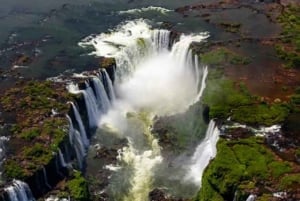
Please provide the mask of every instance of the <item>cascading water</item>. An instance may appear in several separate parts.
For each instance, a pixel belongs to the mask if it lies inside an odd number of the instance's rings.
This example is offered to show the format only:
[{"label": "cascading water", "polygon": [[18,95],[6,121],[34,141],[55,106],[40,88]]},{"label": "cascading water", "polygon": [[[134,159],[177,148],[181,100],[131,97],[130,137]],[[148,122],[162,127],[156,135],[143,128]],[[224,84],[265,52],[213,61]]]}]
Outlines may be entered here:
[{"label": "cascading water", "polygon": [[256,195],[250,194],[248,198],[247,197],[246,201],[255,201],[256,199]]},{"label": "cascading water", "polygon": [[152,40],[154,44],[155,49],[156,47],[156,52],[158,53],[162,51],[167,51],[168,47],[169,47],[170,39],[170,31],[166,30],[153,30],[152,39]]},{"label": "cascading water", "polygon": [[185,180],[190,181],[198,185],[199,186],[201,186],[202,175],[204,170],[208,164],[211,159],[215,157],[217,150],[216,151],[216,146],[219,136],[220,132],[215,123],[213,120],[211,120],[207,129],[205,138],[203,140],[198,146],[194,154],[191,159],[191,162],[188,168],[188,172],[185,178]]},{"label": "cascading water", "polygon": [[42,170],[44,183],[45,184],[47,188],[51,189],[52,188],[50,184],[48,183],[48,179],[46,170],[44,166],[43,166]]},{"label": "cascading water", "polygon": [[60,148],[59,147],[58,152],[59,160],[62,167],[67,167],[68,165],[65,160]]},{"label": "cascading water", "polygon": [[[115,87],[118,97],[107,113],[100,118],[99,125],[101,130],[111,129],[116,136],[126,138],[129,144],[119,151],[118,162],[117,167],[109,167],[115,172],[111,179],[110,187],[108,191],[114,200],[143,201],[148,199],[148,194],[154,187],[155,173],[155,169],[163,163],[164,161],[158,141],[151,132],[153,117],[157,115],[169,115],[186,111],[190,105],[200,100],[202,94],[205,87],[205,81],[207,74],[207,67],[199,66],[198,57],[194,55],[190,49],[190,45],[194,42],[200,42],[204,40],[208,37],[207,33],[203,33],[195,35],[181,35],[179,41],[170,46],[170,32],[166,30],[151,30],[150,26],[143,20],[135,20],[119,26],[115,32],[102,34],[95,37],[88,37],[80,43],[81,46],[92,45],[95,47],[95,55],[99,56],[114,57],[116,61]],[[215,135],[211,136],[211,128],[202,144],[210,143],[209,150],[215,149]],[[198,177],[200,178],[203,170],[207,164],[200,166]],[[203,156],[211,157],[214,155],[209,153]]]},{"label": "cascading water", "polygon": [[109,99],[112,101],[110,102],[114,102],[116,98],[112,82],[106,70],[104,69],[102,69],[103,75],[103,77],[107,86],[108,90],[107,88],[108,92],[107,92]]},{"label": "cascading water", "polygon": [[33,197],[30,189],[29,186],[25,183],[21,181],[17,180],[13,180],[13,184],[10,186],[4,189],[4,190],[7,194],[9,198],[9,201],[35,201],[34,197]]},{"label": "cascading water", "polygon": [[5,159],[6,153],[5,142],[9,140],[9,138],[4,136],[0,136],[0,183],[2,183],[2,166],[3,162]]},{"label": "cascading water", "polygon": [[85,147],[88,148],[89,144],[89,140],[88,140],[85,128],[80,115],[79,110],[78,112],[77,108],[73,102],[71,102],[73,112],[77,123],[79,127],[80,134],[82,139],[82,141]]},{"label": "cascading water", "polygon": [[82,138],[79,132],[75,129],[74,129],[72,120],[71,119],[68,115],[67,118],[69,122],[69,139],[70,143],[73,147],[75,150],[77,160],[79,168],[82,169],[83,165],[83,162],[86,155],[86,150],[83,143]]},{"label": "cascading water", "polygon": [[[102,82],[99,78],[100,77],[94,77],[93,76],[92,81],[94,85],[96,94],[97,102],[97,103],[101,105],[99,106],[102,113],[106,113],[109,109],[111,105],[108,97]],[[100,75],[102,76],[100,72]]]},{"label": "cascading water", "polygon": [[[96,89],[94,94],[94,92],[88,81],[85,82],[86,88],[83,90],[79,90],[78,86],[72,83],[70,83],[67,87],[67,88],[70,93],[77,94],[83,94],[84,99],[87,113],[88,116],[89,128],[95,128],[98,126],[98,122],[99,118],[102,114],[102,109],[100,105],[102,104],[98,103],[98,99],[100,95],[106,92],[99,92],[99,87],[102,87],[95,80],[98,78],[92,78],[91,76],[91,82],[93,82]],[[81,134],[85,135],[84,134],[85,132],[83,131],[84,127],[83,125],[80,125],[79,115],[76,115],[75,111],[73,106],[74,113],[79,124]],[[110,91],[114,91],[113,90],[112,84],[110,79],[107,79],[108,85]],[[89,143],[88,140],[84,140],[84,144],[88,146]],[[111,96],[113,100],[115,97],[114,93],[111,92]],[[103,105],[104,104],[108,105],[107,104],[104,99]],[[103,96],[101,100],[106,98]],[[105,75],[105,77],[107,76],[109,75]],[[87,138],[85,137],[83,136],[83,138]]]},{"label": "cascading water", "polygon": [[97,127],[99,118],[99,114],[98,105],[93,91],[91,87],[89,86],[84,90],[82,90],[82,94],[83,94],[87,111],[88,116],[89,126],[90,128],[94,128]]},{"label": "cascading water", "polygon": [[55,166],[56,172],[59,176],[64,177],[64,174],[60,171],[62,170],[60,170],[62,166],[60,162],[59,154],[57,152],[55,159]]}]

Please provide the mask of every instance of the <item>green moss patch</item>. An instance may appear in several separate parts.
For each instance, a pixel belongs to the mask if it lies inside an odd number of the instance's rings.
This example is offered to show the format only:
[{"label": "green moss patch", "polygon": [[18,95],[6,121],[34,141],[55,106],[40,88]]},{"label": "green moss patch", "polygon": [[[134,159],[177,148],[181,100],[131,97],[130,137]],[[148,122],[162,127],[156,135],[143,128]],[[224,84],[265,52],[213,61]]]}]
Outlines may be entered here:
[{"label": "green moss patch", "polygon": [[202,99],[203,103],[204,103],[210,107],[210,118],[219,118],[224,119],[230,116],[232,117],[232,120],[242,123],[250,124],[255,125],[265,125],[269,126],[275,124],[283,122],[289,113],[290,109],[287,105],[282,104],[278,103],[269,104],[262,102],[256,97],[250,95],[246,89],[245,85],[235,83],[222,77],[219,69],[210,68],[208,77],[207,82],[207,86]]},{"label": "green moss patch", "polygon": [[295,67],[299,68],[300,66],[300,7],[298,6],[290,6],[285,8],[284,12],[282,14],[278,19],[278,20],[281,24],[283,28],[283,32],[280,34],[284,37],[283,38],[280,43],[276,46],[276,50],[278,54],[279,57],[285,61],[287,67]]},{"label": "green moss patch", "polygon": [[90,200],[89,197],[88,185],[85,179],[79,171],[74,171],[74,172],[71,178],[66,184],[68,191],[69,192],[72,199],[72,200],[81,201],[86,201]]},{"label": "green moss patch", "polygon": [[291,165],[289,163],[280,161],[269,149],[264,146],[262,138],[251,137],[245,139],[228,141],[224,139],[220,139],[217,146],[218,152],[216,158],[213,160],[205,171],[202,180],[202,187],[196,199],[201,201],[210,200],[231,200],[237,190],[245,193],[259,186],[262,181],[272,183],[272,188],[279,188],[278,183],[280,180],[280,186],[287,186],[297,180],[295,178],[288,180],[284,175],[292,171]]},{"label": "green moss patch", "polygon": [[114,65],[115,65],[115,60],[116,59],[112,58],[105,57],[101,60],[100,65],[102,68],[108,68]]},{"label": "green moss patch", "polygon": [[232,118],[234,121],[238,121],[244,123],[253,124],[257,124],[261,123],[267,125],[272,125],[274,124],[283,122],[287,116],[289,112],[289,108],[283,105],[279,104],[269,104],[271,105],[263,104],[255,104],[253,105],[241,106],[238,108],[233,110],[232,113]]},{"label": "green moss patch", "polygon": [[296,173],[298,174],[292,174],[284,176],[281,180],[279,186],[280,184],[280,189],[285,190],[283,189],[292,188],[296,188],[300,186],[300,173]]},{"label": "green moss patch", "polygon": [[222,47],[220,47],[203,54],[200,55],[200,59],[202,63],[210,65],[220,65],[226,63],[232,64],[235,65],[246,65],[250,63],[251,61],[249,58],[245,57],[234,52],[226,48]]},{"label": "green moss patch", "polygon": [[[20,83],[15,87],[5,92],[5,95],[0,98],[2,108],[6,111],[16,115],[16,123],[11,129],[12,136],[10,141],[11,151],[12,152],[4,163],[4,173],[7,178],[21,178],[32,175],[34,171],[49,163],[53,156],[53,152],[57,152],[59,144],[62,142],[67,135],[67,131],[68,123],[65,117],[69,109],[67,102],[72,100],[75,98],[67,92],[64,87],[48,81],[41,82],[37,81],[32,81],[25,83]],[[52,110],[54,110],[57,114],[53,115]],[[18,164],[18,168],[14,167]]]}]

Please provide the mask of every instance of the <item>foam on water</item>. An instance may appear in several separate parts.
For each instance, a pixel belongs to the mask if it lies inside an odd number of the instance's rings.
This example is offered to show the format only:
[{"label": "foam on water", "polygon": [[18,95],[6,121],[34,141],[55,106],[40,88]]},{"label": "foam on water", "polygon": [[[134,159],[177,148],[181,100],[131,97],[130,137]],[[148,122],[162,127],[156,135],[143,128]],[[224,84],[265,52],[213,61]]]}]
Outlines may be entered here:
[{"label": "foam on water", "polygon": [[151,11],[155,11],[165,15],[166,14],[173,11],[174,10],[165,9],[167,8],[152,6],[148,6],[150,7],[146,7],[135,9],[131,9],[123,11],[119,11],[118,14],[137,14]]}]

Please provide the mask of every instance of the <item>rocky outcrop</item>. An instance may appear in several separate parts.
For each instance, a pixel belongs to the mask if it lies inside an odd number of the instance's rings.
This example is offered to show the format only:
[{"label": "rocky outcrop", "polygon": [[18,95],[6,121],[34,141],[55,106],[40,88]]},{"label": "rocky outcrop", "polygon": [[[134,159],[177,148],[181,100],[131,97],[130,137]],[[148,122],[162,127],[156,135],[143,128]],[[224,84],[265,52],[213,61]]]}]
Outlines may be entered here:
[{"label": "rocky outcrop", "polygon": [[[87,123],[90,121],[89,106],[86,101],[85,91],[89,88],[92,96],[96,97],[96,86],[92,86],[93,81],[90,73],[86,76],[71,78],[73,82],[75,81],[79,82],[78,92],[71,94],[65,89],[66,83],[46,81],[38,81],[20,82],[13,88],[6,91],[4,96],[0,98],[1,106],[5,112],[14,116],[14,124],[10,130],[10,140],[7,145],[7,155],[3,167],[6,180],[19,179],[26,182],[30,188],[34,197],[38,198],[43,196],[54,188],[57,184],[63,180],[67,180],[67,193],[76,197],[73,199],[87,200],[87,195],[83,197],[76,194],[73,188],[74,184],[76,189],[86,191],[81,188],[86,188],[86,184],[83,184],[84,178],[76,173],[76,178],[73,178],[72,168],[84,171],[84,160],[88,144],[85,140],[84,135],[88,140],[92,135],[93,131]],[[2,190],[2,195],[6,196],[6,190]],[[76,114],[74,107],[78,108],[78,114]],[[92,77],[99,76],[96,72]],[[70,78],[66,81],[70,82]]]}]

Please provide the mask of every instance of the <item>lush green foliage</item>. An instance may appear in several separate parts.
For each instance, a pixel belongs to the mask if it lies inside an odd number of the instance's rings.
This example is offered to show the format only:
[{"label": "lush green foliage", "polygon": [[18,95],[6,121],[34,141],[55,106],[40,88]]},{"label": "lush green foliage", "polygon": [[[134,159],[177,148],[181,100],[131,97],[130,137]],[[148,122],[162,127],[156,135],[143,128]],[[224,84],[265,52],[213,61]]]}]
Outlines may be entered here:
[{"label": "lush green foliage", "polygon": [[24,178],[26,174],[25,172],[16,161],[12,160],[6,160],[4,163],[4,172],[7,177],[10,178],[22,179]]},{"label": "lush green foliage", "polygon": [[259,124],[272,125],[278,123],[280,123],[284,121],[289,112],[289,108],[284,106],[284,105],[279,104],[275,104],[269,105],[263,103],[261,104],[256,104],[244,106],[241,106],[235,109],[233,109],[232,114],[232,119],[243,123],[254,124]]},{"label": "lush green foliage", "polygon": [[107,68],[113,66],[111,65],[115,65],[115,59],[113,58],[103,58],[101,61],[100,66],[103,68]]},{"label": "lush green foliage", "polygon": [[201,57],[200,58],[201,62],[206,64],[213,65],[218,65],[226,63],[228,63],[236,65],[245,65],[250,63],[251,62],[249,58],[239,55],[225,48],[219,48],[203,54],[199,56]]},{"label": "lush green foliage", "polygon": [[300,175],[298,172],[297,174],[293,174],[287,175],[282,178],[280,182],[280,188],[282,189],[291,188],[295,185],[297,184],[299,187],[300,183]]},{"label": "lush green foliage", "polygon": [[[261,138],[251,137],[252,138],[228,141],[221,138],[217,146],[218,152],[216,158],[211,163],[205,171],[203,177],[202,187],[196,199],[201,201],[210,200],[226,200],[231,199],[237,189],[243,190],[244,189],[254,189],[257,182],[258,184],[260,180],[279,179],[283,174],[291,172],[291,167],[288,163],[277,160],[271,151],[264,146]],[[289,184],[295,181],[295,177],[292,179],[283,179],[282,182],[284,184],[288,183]]]},{"label": "lush green foliage", "polygon": [[282,43],[277,45],[276,48],[279,57],[283,59],[286,63],[287,68],[288,67],[300,67],[300,7],[298,6],[288,6],[284,11],[278,20],[282,24],[283,30],[282,35],[284,38],[282,39]]},{"label": "lush green foliage", "polygon": [[31,140],[37,137],[38,135],[39,137],[40,132],[41,132],[39,128],[35,127],[31,127],[33,128],[26,129],[25,128],[23,132],[21,132],[20,137],[26,140]]},{"label": "lush green foliage", "polygon": [[207,81],[207,87],[205,91],[202,99],[203,103],[207,104],[210,108],[210,118],[226,118],[231,116],[233,120],[238,122],[250,124],[257,124],[270,125],[283,122],[286,117],[289,113],[289,109],[286,105],[280,104],[267,104],[259,101],[254,97],[251,96],[243,84],[238,85],[233,82],[221,77],[218,69],[210,69],[209,75]]},{"label": "lush green foliage", "polygon": [[[73,100],[74,97],[67,92],[64,87],[57,86],[57,84],[47,81],[42,82],[36,81],[31,81],[26,83],[19,83],[16,88],[12,88],[5,92],[5,96],[0,97],[1,106],[8,112],[12,112],[16,114],[16,124],[11,129],[13,137],[11,141],[13,144],[13,158],[8,158],[4,165],[4,171],[7,178],[18,178],[25,176],[32,175],[34,171],[49,163],[53,156],[52,152],[57,152],[58,147],[68,134],[64,128],[68,125],[67,119],[63,116],[69,111],[69,105],[65,102]],[[55,116],[51,114],[54,108],[59,115]],[[18,163],[18,168],[11,168]]]},{"label": "lush green foliage", "polygon": [[87,201],[89,200],[89,196],[88,187],[87,183],[85,179],[81,174],[79,171],[74,171],[72,177],[67,183],[67,187],[70,193],[72,200],[81,201]]}]

